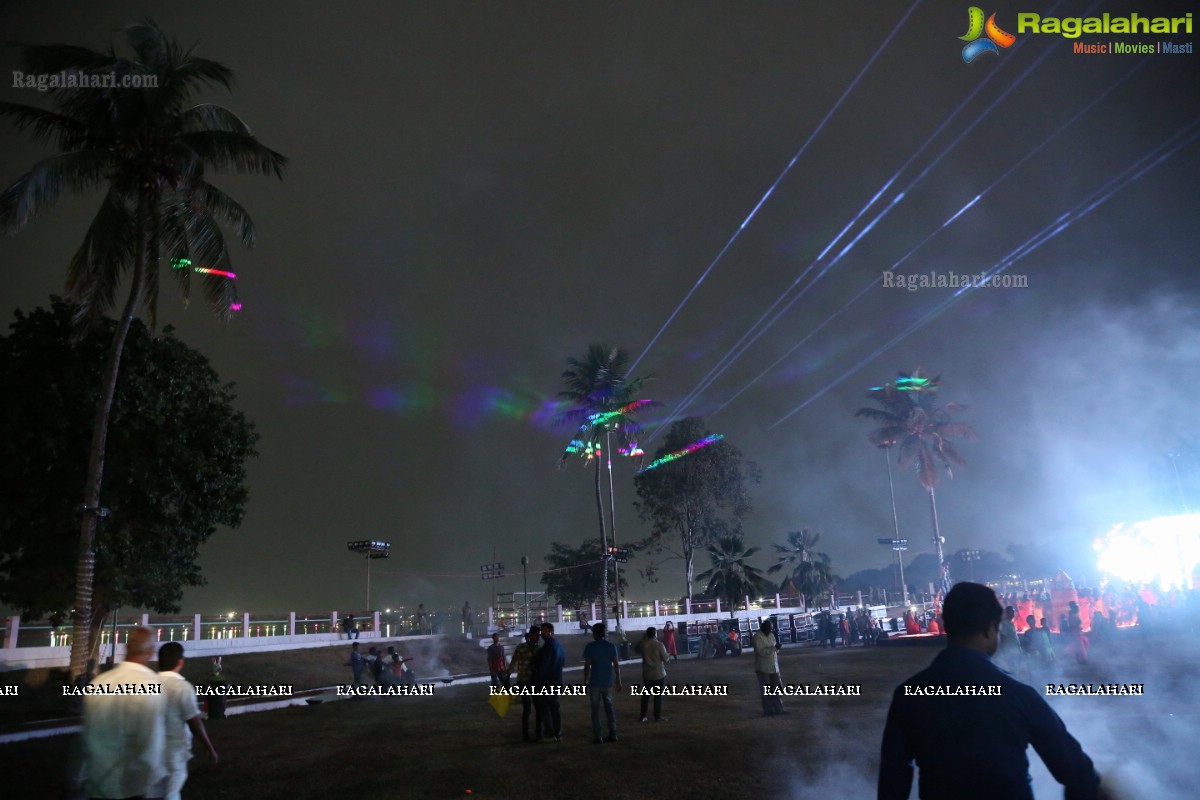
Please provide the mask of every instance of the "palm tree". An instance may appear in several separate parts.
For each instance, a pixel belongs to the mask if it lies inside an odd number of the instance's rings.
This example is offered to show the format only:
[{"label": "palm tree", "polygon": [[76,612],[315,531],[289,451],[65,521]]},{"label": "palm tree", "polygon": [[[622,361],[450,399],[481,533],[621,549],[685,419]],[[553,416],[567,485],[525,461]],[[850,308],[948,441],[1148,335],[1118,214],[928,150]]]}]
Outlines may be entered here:
[{"label": "palm tree", "polygon": [[771,590],[772,583],[764,577],[761,570],[747,563],[748,559],[757,552],[758,548],[746,548],[741,536],[731,534],[722,536],[712,545],[707,548],[712,565],[710,569],[698,575],[697,580],[708,580],[706,592],[728,601],[731,618],[733,617],[737,603],[749,596],[758,596]]},{"label": "palm tree", "polygon": [[[199,89],[220,85],[230,89],[233,72],[217,62],[195,57],[148,20],[124,29],[133,58],[64,45],[26,46],[21,51],[28,72],[81,75],[98,84],[107,79],[110,88],[59,88],[50,90],[54,111],[14,103],[0,103],[0,112],[37,141],[53,145],[59,152],[41,161],[0,195],[0,228],[17,231],[65,194],[105,189],[103,201],[68,269],[66,293],[76,306],[75,322],[80,333],[115,306],[115,294],[124,281],[130,287],[107,354],[104,380],[96,404],[78,546],[70,673],[73,679],[82,674],[93,651],[92,604],[97,518],[107,513],[101,502],[108,423],[126,337],[135,314],[145,313],[153,326],[156,316],[159,267],[169,264],[185,298],[190,293],[193,263],[203,272],[202,292],[220,318],[227,320],[238,303],[220,221],[230,226],[246,246],[253,246],[255,231],[251,218],[238,203],[206,180],[207,169],[280,176],[287,159],[259,143],[243,121],[222,105],[189,103]],[[148,88],[120,88],[124,83]]]},{"label": "palm tree", "polygon": [[935,488],[940,478],[940,466],[952,479],[954,466],[965,467],[965,462],[949,440],[956,438],[974,440],[978,437],[968,424],[953,421],[953,416],[964,409],[954,402],[939,405],[936,401],[940,377],[925,378],[919,368],[911,374],[900,373],[895,382],[870,389],[867,396],[882,408],[861,408],[855,415],[881,421],[883,426],[872,432],[868,438],[872,445],[885,448],[899,445],[898,466],[905,467],[915,463],[919,481],[929,494],[936,553],[942,576],[941,580],[943,593],[949,590],[950,580],[937,513]]},{"label": "palm tree", "polygon": [[583,358],[567,358],[567,367],[562,374],[563,389],[558,395],[573,406],[559,417],[561,423],[578,425],[578,429],[559,462],[564,463],[571,455],[576,455],[595,465],[595,490],[604,565],[602,573],[602,621],[607,623],[609,598],[608,586],[609,538],[606,525],[601,483],[602,462],[607,451],[610,483],[610,514],[615,531],[615,499],[612,487],[611,439],[614,431],[626,445],[635,445],[635,436],[642,426],[633,418],[641,411],[659,403],[637,397],[649,376],[634,378],[628,376],[629,355],[621,348],[592,343]]},{"label": "palm tree", "polygon": [[780,555],[777,563],[768,569],[768,573],[775,573],[790,565],[791,571],[785,579],[785,583],[789,581],[795,586],[806,607],[811,599],[825,595],[834,585],[839,578],[832,573],[830,557],[825,553],[814,551],[821,534],[804,527],[799,531],[794,531],[787,534],[785,545],[776,544],[772,545]]}]

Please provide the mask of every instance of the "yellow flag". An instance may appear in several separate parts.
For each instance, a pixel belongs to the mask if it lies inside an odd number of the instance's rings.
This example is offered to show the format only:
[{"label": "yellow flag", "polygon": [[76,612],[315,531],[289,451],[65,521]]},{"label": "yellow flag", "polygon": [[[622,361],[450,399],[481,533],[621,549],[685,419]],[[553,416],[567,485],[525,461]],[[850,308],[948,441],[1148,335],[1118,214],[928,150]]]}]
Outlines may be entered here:
[{"label": "yellow flag", "polygon": [[488,702],[500,717],[504,718],[508,711],[512,701],[512,696],[504,693],[499,695],[489,695]]}]

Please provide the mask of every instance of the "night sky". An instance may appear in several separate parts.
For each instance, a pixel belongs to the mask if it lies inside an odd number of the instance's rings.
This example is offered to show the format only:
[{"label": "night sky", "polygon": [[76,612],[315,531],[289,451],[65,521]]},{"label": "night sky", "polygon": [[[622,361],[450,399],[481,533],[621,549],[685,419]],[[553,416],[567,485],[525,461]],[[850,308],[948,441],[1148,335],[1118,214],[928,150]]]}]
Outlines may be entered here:
[{"label": "night sky", "polygon": [[[765,549],[794,529],[816,527],[838,573],[888,565],[891,522],[883,455],[865,441],[871,424],[853,417],[869,388],[919,366],[942,377],[942,397],[965,404],[980,441],[961,446],[970,466],[938,489],[947,552],[1034,542],[1058,549],[1065,565],[1079,571],[1089,540],[1116,522],[1200,508],[1200,451],[1179,449],[1195,431],[1200,362],[1200,90],[1200,55],[1077,55],[1062,36],[1022,34],[1012,48],[963,64],[968,3],[918,2],[866,2],[454,3],[102,3],[3,3],[3,40],[104,46],[116,29],[150,11],[166,32],[236,71],[236,90],[205,95],[243,116],[264,143],[291,158],[283,181],[222,175],[213,180],[250,210],[260,229],[256,250],[232,250],[244,309],[226,328],[164,287],[158,315],[211,360],[263,437],[249,471],[251,497],[241,529],[217,531],[201,553],[208,586],[185,593],[186,612],[362,609],[364,564],[345,550],[347,539],[390,539],[394,557],[374,564],[374,605],[487,606],[492,586],[479,580],[479,564],[506,561],[509,576],[494,588],[520,591],[520,556],[540,567],[552,540],[576,544],[597,534],[591,476],[579,465],[555,469],[571,430],[551,425],[564,360],[596,340],[627,347],[662,405],[654,423],[676,408],[790,286],[807,291],[687,407],[763,469],[746,540]],[[67,263],[100,199],[72,198],[0,244],[0,293],[5,321],[61,292]],[[1063,222],[1071,223],[1006,269],[1028,288],[974,289],[900,341],[891,342],[955,292],[873,287],[799,347],[795,346],[907,254],[897,273],[979,273]],[[1177,15],[1194,9],[1190,2],[994,2],[1000,27],[1016,33],[1016,13]],[[928,502],[913,473],[896,476],[901,530],[914,543],[909,558],[929,549]],[[3,123],[0,180],[7,186],[47,152]],[[618,540],[646,533],[631,506],[633,465],[617,464]],[[45,106],[46,96],[8,86],[18,53],[0,53],[0,99]],[[632,580],[631,598],[678,597],[684,589],[678,561],[655,587]],[[1083,36],[1080,41],[1195,41],[1179,36]],[[652,347],[667,319],[726,245],[728,249]],[[819,262],[818,256],[893,177],[876,203]],[[891,209],[818,280],[814,280],[883,209]],[[732,237],[803,146],[803,152],[730,245]],[[1180,485],[1168,480],[1169,452],[1179,452]]]}]

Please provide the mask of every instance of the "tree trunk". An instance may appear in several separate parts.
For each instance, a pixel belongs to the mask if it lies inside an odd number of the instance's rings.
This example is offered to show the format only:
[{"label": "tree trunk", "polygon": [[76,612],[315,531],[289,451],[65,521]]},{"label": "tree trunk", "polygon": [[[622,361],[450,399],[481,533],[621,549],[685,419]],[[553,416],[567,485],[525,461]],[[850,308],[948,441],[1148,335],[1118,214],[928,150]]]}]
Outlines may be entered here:
[{"label": "tree trunk", "polygon": [[[894,524],[894,539],[898,541],[900,537],[897,508],[895,499],[893,477],[890,461],[890,447],[884,447],[885,457],[887,464],[889,487]],[[904,606],[908,605],[907,585],[905,581],[903,562],[903,550],[895,549],[896,561],[899,567],[901,590]],[[935,536],[937,527],[935,510]],[[901,547],[897,543],[894,547]]]},{"label": "tree trunk", "polygon": [[689,605],[693,598],[694,566],[694,548],[691,544],[691,534],[690,529],[685,536],[684,554],[686,565],[685,571],[686,575],[686,595]]},{"label": "tree trunk", "polygon": [[601,622],[606,624],[608,617],[608,562],[608,548],[601,485],[601,457],[595,458],[596,466],[595,489],[601,536],[602,548],[601,552],[602,562],[602,575]]},{"label": "tree trunk", "polygon": [[97,400],[81,514],[80,536],[78,545],[69,675],[72,681],[89,671],[89,659],[94,657],[95,649],[91,640],[95,562],[95,538],[98,519],[101,515],[100,496],[103,479],[108,428],[125,342],[135,314],[141,303],[145,272],[153,267],[147,234],[149,199],[143,191],[138,200],[139,243],[129,296],[114,332],[107,356],[100,394]]},{"label": "tree trunk", "polygon": [[940,586],[943,598],[949,590],[950,578],[948,570],[945,565],[942,536],[941,537],[936,505],[935,490],[930,486],[929,493],[931,505],[931,511],[934,534],[934,540],[938,565],[939,575],[938,585]]}]

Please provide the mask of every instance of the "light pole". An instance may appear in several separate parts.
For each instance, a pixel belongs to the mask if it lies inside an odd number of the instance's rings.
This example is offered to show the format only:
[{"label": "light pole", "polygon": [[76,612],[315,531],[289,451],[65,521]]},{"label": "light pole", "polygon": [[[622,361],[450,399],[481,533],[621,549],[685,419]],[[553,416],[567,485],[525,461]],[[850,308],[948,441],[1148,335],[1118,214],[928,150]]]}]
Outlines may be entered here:
[{"label": "light pole", "polygon": [[523,582],[524,590],[523,595],[525,610],[524,626],[527,630],[530,624],[530,616],[528,594],[527,572],[528,560],[527,556],[521,556],[521,563],[523,570]]},{"label": "light pole", "polygon": [[[612,424],[606,427],[605,443],[607,451],[607,465],[609,481],[610,507],[610,519],[611,547],[616,549],[616,540],[615,493],[612,462],[611,433],[616,424]],[[619,566],[617,560],[613,559],[616,604],[615,609],[618,639],[622,638],[621,605],[621,597],[619,571]],[[610,551],[606,549],[604,558],[608,559]]]},{"label": "light pole", "polygon": [[887,468],[891,506],[893,513],[894,529],[893,546],[899,566],[901,589],[902,587],[903,604],[907,607],[909,602],[904,572],[902,551],[906,549],[905,545],[907,541],[901,539],[898,523],[898,516],[894,492],[894,484],[892,471],[890,463],[890,444],[883,447]]},{"label": "light pole", "polygon": [[391,543],[385,541],[361,540],[347,542],[347,549],[354,552],[364,553],[367,561],[366,576],[366,588],[367,612],[371,611],[370,578],[370,564],[373,559],[389,558]]}]

